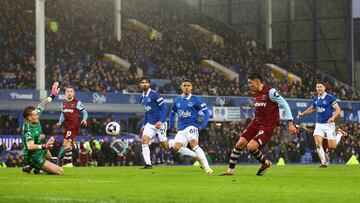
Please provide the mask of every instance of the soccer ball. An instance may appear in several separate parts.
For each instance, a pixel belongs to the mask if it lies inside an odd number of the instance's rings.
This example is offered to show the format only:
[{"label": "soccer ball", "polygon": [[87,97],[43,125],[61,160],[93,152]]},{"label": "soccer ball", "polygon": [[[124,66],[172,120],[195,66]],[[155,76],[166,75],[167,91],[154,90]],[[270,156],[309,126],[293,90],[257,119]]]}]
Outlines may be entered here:
[{"label": "soccer ball", "polygon": [[105,129],[107,134],[113,136],[117,136],[120,132],[120,125],[116,122],[111,122],[107,124]]}]

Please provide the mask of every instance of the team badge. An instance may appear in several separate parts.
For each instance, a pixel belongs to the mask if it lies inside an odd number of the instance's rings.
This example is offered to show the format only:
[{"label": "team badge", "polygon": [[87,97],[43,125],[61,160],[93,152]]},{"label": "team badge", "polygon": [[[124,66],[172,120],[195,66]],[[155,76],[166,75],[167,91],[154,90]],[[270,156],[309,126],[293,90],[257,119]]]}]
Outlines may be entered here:
[{"label": "team badge", "polygon": [[180,103],[176,103],[176,106],[179,107],[180,107]]},{"label": "team badge", "polygon": [[190,107],[194,106],[193,105],[192,102],[189,102],[188,105]]},{"label": "team badge", "polygon": [[151,98],[147,98],[147,102],[151,102]]},{"label": "team badge", "polygon": [[324,99],[323,104],[325,105],[327,103]]},{"label": "team badge", "polygon": [[264,101],[266,100],[266,95],[262,95],[262,99],[261,97],[262,101]]}]

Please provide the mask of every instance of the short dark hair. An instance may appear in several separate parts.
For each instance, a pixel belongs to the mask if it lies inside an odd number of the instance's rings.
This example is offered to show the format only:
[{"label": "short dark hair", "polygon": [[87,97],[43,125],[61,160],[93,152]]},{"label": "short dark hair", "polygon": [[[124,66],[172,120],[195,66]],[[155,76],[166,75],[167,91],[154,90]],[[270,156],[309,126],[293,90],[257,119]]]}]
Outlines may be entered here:
[{"label": "short dark hair", "polygon": [[75,90],[73,86],[70,85],[66,87],[65,90],[67,89],[71,89]]},{"label": "short dark hair", "polygon": [[262,78],[260,74],[258,73],[253,73],[249,75],[248,78],[248,79],[253,80],[257,79],[261,82],[262,82]]},{"label": "short dark hair", "polygon": [[140,83],[145,80],[150,83],[151,82],[149,77],[147,76],[142,76],[140,79]]},{"label": "short dark hair", "polygon": [[326,83],[322,80],[318,80],[317,79],[316,84],[323,84],[321,85],[326,86]]},{"label": "short dark hair", "polygon": [[31,106],[27,106],[23,111],[23,117],[26,119],[33,113],[31,112],[35,110],[35,107]]},{"label": "short dark hair", "polygon": [[183,78],[182,83],[187,82],[188,82],[192,84],[192,81],[189,79],[184,79]]}]

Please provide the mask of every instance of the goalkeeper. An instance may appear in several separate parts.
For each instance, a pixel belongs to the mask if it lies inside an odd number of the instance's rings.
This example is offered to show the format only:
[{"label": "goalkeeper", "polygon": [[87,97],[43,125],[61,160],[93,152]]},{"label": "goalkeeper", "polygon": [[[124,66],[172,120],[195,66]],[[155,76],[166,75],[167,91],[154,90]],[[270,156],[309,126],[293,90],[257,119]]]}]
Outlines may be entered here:
[{"label": "goalkeeper", "polygon": [[41,144],[42,136],[42,131],[39,119],[42,115],[44,108],[58,95],[59,91],[59,83],[55,82],[52,86],[52,91],[51,95],[40,103],[37,108],[30,106],[26,107],[23,112],[23,116],[25,120],[23,125],[22,132],[22,141],[24,144],[24,157],[26,157],[29,166],[22,169],[26,172],[30,172],[31,168],[40,169],[50,174],[55,174],[59,175],[63,174],[63,169],[57,165],[56,165],[46,160],[51,160],[51,153],[47,150],[52,147],[55,139],[51,136],[45,144]]}]

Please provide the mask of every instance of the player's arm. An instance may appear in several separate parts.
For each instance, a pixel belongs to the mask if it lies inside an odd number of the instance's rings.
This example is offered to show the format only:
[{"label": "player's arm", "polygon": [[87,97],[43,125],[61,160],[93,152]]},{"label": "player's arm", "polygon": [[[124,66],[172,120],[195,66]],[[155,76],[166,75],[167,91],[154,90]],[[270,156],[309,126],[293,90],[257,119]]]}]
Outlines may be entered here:
[{"label": "player's arm", "polygon": [[284,109],[285,110],[285,114],[284,119],[288,121],[289,130],[290,134],[296,134],[297,132],[297,130],[295,126],[293,121],[293,117],[289,105],[285,99],[280,95],[279,94],[276,89],[272,88],[269,92],[269,96],[272,101],[278,104],[278,106]]},{"label": "player's arm", "polygon": [[[147,116],[145,115],[143,123],[143,127],[146,125],[148,121],[147,120]],[[146,113],[145,112],[145,114],[146,114]]]},{"label": "player's arm", "polygon": [[57,96],[60,90],[60,88],[58,88],[59,84],[58,82],[54,82],[52,86],[52,91],[49,97],[45,99],[39,104],[37,108],[41,110],[42,112],[48,104]]},{"label": "player's arm", "polygon": [[58,123],[56,124],[59,128],[61,126],[65,119],[64,117],[64,113],[62,112],[61,111]]},{"label": "player's arm", "polygon": [[157,102],[160,108],[160,122],[159,120],[156,124],[156,128],[160,128],[162,123],[166,122],[166,105],[164,101],[163,97],[160,96],[160,94],[157,94],[155,99],[156,99]]},{"label": "player's arm", "polygon": [[332,109],[333,107],[334,111],[333,116],[329,118],[327,122],[330,123],[334,122],[337,117],[338,119],[338,117],[340,114],[341,110],[338,104],[337,103],[335,98],[333,96],[333,101],[331,101]]},{"label": "player's arm", "polygon": [[173,129],[174,127],[174,125],[175,115],[177,111],[176,102],[173,103],[175,104],[173,104],[171,112],[169,118],[169,130]]},{"label": "player's arm", "polygon": [[55,139],[51,136],[49,139],[46,144],[41,144],[39,145],[34,143],[34,138],[30,132],[29,131],[26,135],[26,143],[28,150],[32,151],[35,150],[48,149],[52,147]]},{"label": "player's arm", "polygon": [[87,126],[88,113],[85,108],[81,101],[78,101],[76,109],[77,108],[82,114],[82,119],[81,124],[85,126]]},{"label": "player's arm", "polygon": [[210,116],[210,114],[207,107],[206,103],[202,102],[199,98],[199,103],[200,111],[204,113],[203,119],[202,123],[200,127],[200,131],[202,129],[206,129],[206,127],[208,123]]},{"label": "player's arm", "polygon": [[299,111],[297,117],[299,120],[302,116],[313,113],[315,109],[315,108],[313,105],[311,106],[303,112]]}]

